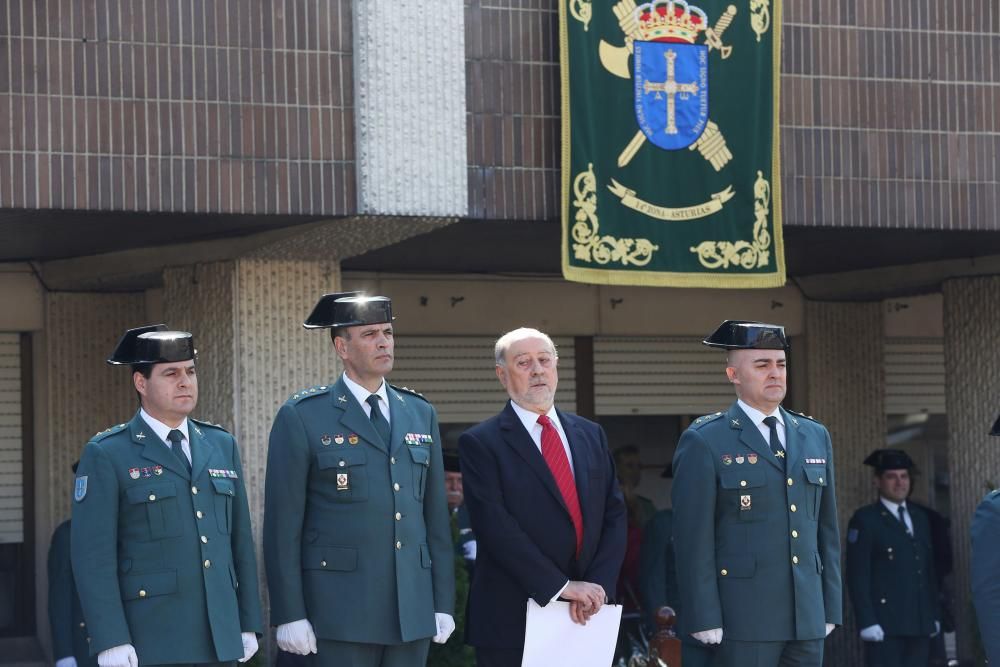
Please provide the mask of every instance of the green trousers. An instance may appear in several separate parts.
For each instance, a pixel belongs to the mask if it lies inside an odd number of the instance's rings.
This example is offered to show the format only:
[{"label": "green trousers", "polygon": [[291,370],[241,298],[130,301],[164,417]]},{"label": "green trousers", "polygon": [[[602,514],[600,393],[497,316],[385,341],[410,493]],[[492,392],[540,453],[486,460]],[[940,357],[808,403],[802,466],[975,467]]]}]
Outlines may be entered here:
[{"label": "green trousers", "polygon": [[430,638],[405,643],[389,645],[317,640],[317,654],[309,656],[311,667],[425,667],[430,643]]}]

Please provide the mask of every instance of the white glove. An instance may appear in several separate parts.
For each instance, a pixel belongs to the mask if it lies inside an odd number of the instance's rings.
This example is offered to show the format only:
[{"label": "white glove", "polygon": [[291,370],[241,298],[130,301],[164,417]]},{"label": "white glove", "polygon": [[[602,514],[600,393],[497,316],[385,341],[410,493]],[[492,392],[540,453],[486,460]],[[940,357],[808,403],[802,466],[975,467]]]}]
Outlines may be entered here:
[{"label": "white glove", "polygon": [[98,656],[98,663],[99,667],[138,667],[138,659],[134,647],[130,644],[126,644],[110,648],[100,652]]},{"label": "white glove", "polygon": [[723,635],[723,628],[716,628],[708,630],[692,633],[693,637],[704,644],[711,645],[716,645],[721,643]]},{"label": "white glove", "polygon": [[307,655],[311,653],[317,653],[317,642],[312,626],[306,618],[290,623],[279,625],[276,633],[276,637],[279,648],[287,652],[299,655]]},{"label": "white glove", "polygon": [[832,631],[836,628],[836,624],[826,623],[825,628],[826,637],[827,636],[829,636]]},{"label": "white glove", "polygon": [[69,656],[56,660],[55,667],[77,667],[77,662],[74,656]]},{"label": "white glove", "polygon": [[444,644],[455,630],[455,623],[452,615],[441,613],[435,613],[435,620],[437,629],[437,633],[433,638],[434,643]]},{"label": "white glove", "polygon": [[238,661],[242,663],[246,662],[258,651],[258,643],[256,633],[252,632],[243,632],[241,635],[244,653],[243,658]]},{"label": "white glove", "polygon": [[462,545],[463,557],[467,560],[475,560],[477,556],[477,544],[476,540],[470,540]]},{"label": "white glove", "polygon": [[879,624],[874,624],[876,625],[868,626],[860,631],[860,636],[863,641],[876,642],[884,641],[885,635],[883,630]]}]

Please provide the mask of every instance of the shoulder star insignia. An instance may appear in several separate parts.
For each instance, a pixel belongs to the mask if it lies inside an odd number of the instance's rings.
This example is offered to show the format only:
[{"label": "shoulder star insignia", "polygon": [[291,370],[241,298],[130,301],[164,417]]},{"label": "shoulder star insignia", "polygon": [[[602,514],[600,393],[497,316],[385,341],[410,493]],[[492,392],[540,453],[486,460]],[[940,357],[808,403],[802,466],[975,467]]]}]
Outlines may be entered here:
[{"label": "shoulder star insignia", "polygon": [[344,395],[340,395],[342,396],[338,396],[338,401],[342,403],[346,403],[347,401],[347,397]]},{"label": "shoulder star insignia", "polygon": [[740,422],[739,419],[732,419],[731,421],[731,425],[734,427],[738,427],[740,426]]},{"label": "shoulder star insignia", "polygon": [[139,440],[145,439],[146,436],[144,432],[140,432],[135,435],[136,439]]},{"label": "shoulder star insignia", "polygon": [[784,450],[778,450],[780,451],[776,452],[776,456],[783,459],[785,458],[785,454]]}]

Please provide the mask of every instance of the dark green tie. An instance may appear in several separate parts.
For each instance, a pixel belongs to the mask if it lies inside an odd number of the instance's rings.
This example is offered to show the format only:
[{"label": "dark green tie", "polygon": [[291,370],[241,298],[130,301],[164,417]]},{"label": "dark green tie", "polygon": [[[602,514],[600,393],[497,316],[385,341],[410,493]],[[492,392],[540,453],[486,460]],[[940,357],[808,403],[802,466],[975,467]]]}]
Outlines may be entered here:
[{"label": "dark green tie", "polygon": [[763,421],[769,428],[769,444],[772,451],[781,464],[782,468],[785,469],[785,459],[786,457],[785,450],[782,446],[777,431],[777,418],[773,416],[768,416]]},{"label": "dark green tie", "polygon": [[390,426],[379,406],[379,395],[375,394],[371,394],[365,401],[371,406],[370,417],[371,422],[384,444],[388,445],[390,440]]},{"label": "dark green tie", "polygon": [[184,438],[183,434],[179,429],[174,429],[169,432],[167,437],[171,444],[170,447],[173,452],[184,465],[189,474],[192,470],[191,464],[186,455],[184,454],[181,443]]}]

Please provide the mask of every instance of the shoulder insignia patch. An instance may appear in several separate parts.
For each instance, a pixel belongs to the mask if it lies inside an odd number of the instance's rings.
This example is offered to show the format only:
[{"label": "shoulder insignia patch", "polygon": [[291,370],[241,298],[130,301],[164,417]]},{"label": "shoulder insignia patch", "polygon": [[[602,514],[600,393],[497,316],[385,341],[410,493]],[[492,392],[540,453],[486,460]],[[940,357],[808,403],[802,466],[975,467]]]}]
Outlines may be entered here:
[{"label": "shoulder insignia patch", "polygon": [[415,396],[425,401],[429,402],[427,398],[420,393],[415,390],[411,389],[407,387],[401,387],[396,385],[390,384],[389,386],[398,391],[403,392],[407,394]]},{"label": "shoulder insignia patch", "polygon": [[326,385],[316,386],[299,390],[289,397],[288,401],[296,403],[304,399],[327,394],[330,389],[330,387]]},{"label": "shoulder insignia patch", "polygon": [[84,475],[76,478],[74,490],[74,500],[77,502],[81,502],[86,496],[88,485],[88,476]]},{"label": "shoulder insignia patch", "polygon": [[854,528],[850,528],[847,537],[847,541],[852,544],[856,543],[859,537],[859,533],[858,529]]},{"label": "shoulder insignia patch", "polygon": [[690,424],[688,428],[700,428],[706,424],[716,420],[723,415],[722,411],[699,417]]},{"label": "shoulder insignia patch", "polygon": [[95,434],[91,439],[93,441],[100,441],[111,435],[112,435],[121,431],[128,425],[123,423],[108,428]]}]

